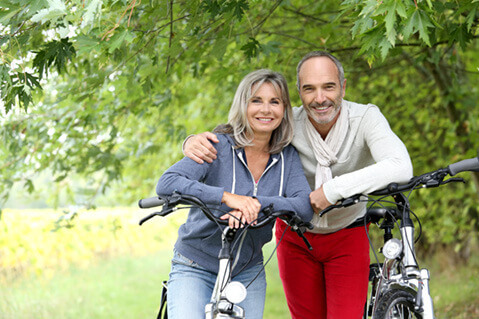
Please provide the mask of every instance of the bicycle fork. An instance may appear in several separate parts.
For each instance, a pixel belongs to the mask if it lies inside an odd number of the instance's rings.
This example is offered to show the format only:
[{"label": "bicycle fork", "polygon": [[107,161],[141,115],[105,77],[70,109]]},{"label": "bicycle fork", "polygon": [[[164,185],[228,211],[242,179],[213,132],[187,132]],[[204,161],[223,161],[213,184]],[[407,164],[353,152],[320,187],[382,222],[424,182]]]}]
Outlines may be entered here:
[{"label": "bicycle fork", "polygon": [[243,301],[246,296],[246,288],[240,282],[231,282],[231,258],[230,249],[231,243],[237,230],[226,227],[222,235],[222,247],[219,253],[219,268],[217,277],[210,302],[205,307],[205,319],[212,319],[227,318],[244,319],[244,309],[234,304]]},{"label": "bicycle fork", "polygon": [[423,314],[423,319],[434,319],[433,303],[429,288],[430,273],[429,273],[428,269],[422,269],[418,272],[419,268],[416,260],[414,246],[414,227],[408,226],[404,226],[400,229],[403,240],[403,256],[402,260],[406,270],[406,278],[411,277],[415,279],[410,280],[413,286],[417,287],[417,292],[415,301],[415,309]]}]

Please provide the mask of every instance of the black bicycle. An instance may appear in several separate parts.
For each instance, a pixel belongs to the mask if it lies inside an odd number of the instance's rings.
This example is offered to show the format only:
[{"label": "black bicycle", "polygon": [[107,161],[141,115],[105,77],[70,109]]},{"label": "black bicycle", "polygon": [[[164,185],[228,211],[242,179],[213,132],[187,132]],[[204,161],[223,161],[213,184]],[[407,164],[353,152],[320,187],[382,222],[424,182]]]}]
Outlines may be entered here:
[{"label": "black bicycle", "polygon": [[[465,182],[463,178],[451,177],[461,172],[468,171],[479,172],[479,157],[458,162],[448,166],[413,178],[405,184],[390,183],[386,188],[378,190],[368,195],[359,194],[346,198],[322,211],[320,215],[330,212],[337,208],[350,206],[360,202],[367,201],[370,205],[364,218],[364,227],[369,223],[376,223],[384,232],[384,244],[381,250],[384,256],[384,260],[381,264],[375,254],[376,262],[370,265],[371,296],[366,304],[363,318],[386,319],[412,318],[433,319],[434,315],[433,303],[429,289],[430,272],[425,268],[420,269],[416,258],[415,243],[419,237],[415,241],[414,237],[415,226],[411,217],[414,215],[420,227],[420,221],[410,208],[409,198],[412,192],[417,189],[438,187],[453,182]],[[400,238],[393,238],[393,230],[396,224],[399,228]],[[392,204],[396,205],[393,207],[386,207]],[[375,250],[371,243],[371,249]]]},{"label": "black bicycle", "polygon": [[[238,304],[243,301],[246,296],[246,287],[240,282],[232,281],[232,266],[234,262],[232,254],[233,247],[237,246],[240,251],[242,245],[237,245],[239,240],[248,229],[253,229],[260,228],[279,218],[283,220],[302,238],[309,249],[313,249],[303,234],[308,228],[312,230],[312,225],[308,222],[304,222],[297,214],[291,211],[281,210],[274,211],[272,204],[265,208],[260,212],[259,217],[254,223],[243,225],[243,228],[229,228],[227,220],[223,220],[213,214],[208,206],[196,197],[189,195],[175,193],[169,196],[162,196],[143,199],[139,201],[139,208],[149,208],[162,206],[161,211],[152,213],[141,220],[139,225],[156,216],[166,216],[179,209],[187,209],[198,206],[208,219],[217,224],[222,231],[222,247],[218,255],[219,265],[219,269],[210,302],[205,307],[205,319],[231,318],[240,319],[245,318],[244,311]],[[167,287],[165,281],[157,319],[163,319],[167,318],[167,312],[165,306],[167,299]]]}]

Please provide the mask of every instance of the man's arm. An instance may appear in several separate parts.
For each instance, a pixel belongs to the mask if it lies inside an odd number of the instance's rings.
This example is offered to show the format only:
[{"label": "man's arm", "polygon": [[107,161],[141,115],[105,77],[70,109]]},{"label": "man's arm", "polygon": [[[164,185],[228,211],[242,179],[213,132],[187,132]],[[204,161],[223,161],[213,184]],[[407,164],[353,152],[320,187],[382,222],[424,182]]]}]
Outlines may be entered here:
[{"label": "man's arm", "polygon": [[208,132],[204,132],[199,134],[187,137],[187,138],[183,144],[183,154],[201,165],[205,161],[211,164],[216,157],[217,152],[212,143],[219,143],[218,139],[214,133]]},{"label": "man's arm", "polygon": [[392,182],[402,183],[408,181],[413,175],[413,169],[411,161],[405,145],[391,129],[386,119],[377,108],[370,108],[367,115],[362,120],[362,129],[357,133],[362,135],[365,142],[370,151],[375,163],[357,170],[335,177],[323,184],[322,188],[328,201],[333,203],[342,198],[348,197],[360,193],[369,193],[386,186]]}]

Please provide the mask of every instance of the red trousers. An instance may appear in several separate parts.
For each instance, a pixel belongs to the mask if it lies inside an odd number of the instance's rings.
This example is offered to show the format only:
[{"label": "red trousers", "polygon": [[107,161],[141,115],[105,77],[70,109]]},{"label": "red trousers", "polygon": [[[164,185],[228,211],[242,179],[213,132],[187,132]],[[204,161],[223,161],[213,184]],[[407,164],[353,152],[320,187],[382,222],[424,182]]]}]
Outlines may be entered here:
[{"label": "red trousers", "polygon": [[[309,251],[301,238],[294,232],[288,229],[277,251],[279,270],[290,312],[293,319],[360,319],[363,313],[368,291],[369,259],[369,244],[364,226],[355,228],[345,229],[329,234],[322,234],[304,233],[314,249]],[[281,237],[286,227],[285,222],[280,221],[276,222],[276,234],[277,242]]]}]

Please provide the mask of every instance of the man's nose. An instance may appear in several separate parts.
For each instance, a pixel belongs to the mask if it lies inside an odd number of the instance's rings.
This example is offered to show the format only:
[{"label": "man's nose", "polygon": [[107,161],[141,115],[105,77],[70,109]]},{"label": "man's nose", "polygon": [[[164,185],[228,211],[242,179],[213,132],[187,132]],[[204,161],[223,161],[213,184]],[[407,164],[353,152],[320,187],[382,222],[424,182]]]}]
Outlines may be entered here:
[{"label": "man's nose", "polygon": [[325,102],[326,98],[323,91],[321,90],[317,90],[315,97],[315,102],[316,102],[320,104],[323,104],[321,103]]}]

